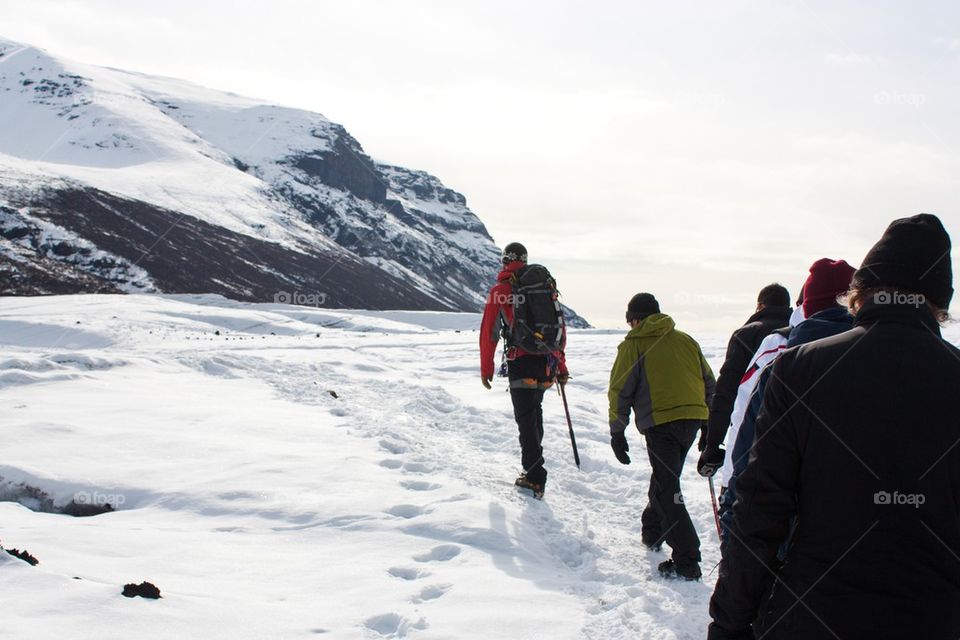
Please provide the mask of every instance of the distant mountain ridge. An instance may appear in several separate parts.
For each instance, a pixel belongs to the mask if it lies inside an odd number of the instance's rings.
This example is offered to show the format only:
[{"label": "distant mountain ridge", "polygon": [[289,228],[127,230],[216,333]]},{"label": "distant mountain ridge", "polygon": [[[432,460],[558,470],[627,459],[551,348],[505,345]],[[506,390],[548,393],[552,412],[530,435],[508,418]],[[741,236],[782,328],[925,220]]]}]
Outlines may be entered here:
[{"label": "distant mountain ridge", "polygon": [[498,250],[482,222],[468,207],[465,198],[429,174],[372,160],[343,127],[318,114],[199,87],[187,82],[65,61],[31,46],[0,40],[0,295],[97,291],[124,292],[144,291],[217,293],[240,300],[263,301],[284,296],[322,306],[477,311],[498,268]]}]

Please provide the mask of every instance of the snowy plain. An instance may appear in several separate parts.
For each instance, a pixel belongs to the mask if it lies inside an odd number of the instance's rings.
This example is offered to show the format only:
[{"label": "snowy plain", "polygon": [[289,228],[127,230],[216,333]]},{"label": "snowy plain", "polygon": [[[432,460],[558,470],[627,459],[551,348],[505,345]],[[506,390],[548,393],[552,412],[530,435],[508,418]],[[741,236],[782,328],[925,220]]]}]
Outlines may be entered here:
[{"label": "snowy plain", "polygon": [[[620,466],[609,449],[605,414],[607,377],[622,331],[572,331],[568,351],[573,376],[568,392],[583,468],[573,464],[560,398],[549,392],[545,404],[545,453],[551,481],[541,503],[514,489],[519,455],[510,402],[501,378],[491,392],[478,384],[476,314],[342,311],[232,302],[216,296],[87,295],[0,299],[0,402],[3,430],[0,485],[30,484],[46,491],[61,505],[73,499],[117,504],[118,511],[85,518],[35,512],[16,502],[0,502],[0,541],[7,548],[27,549],[41,561],[36,568],[0,552],[0,593],[5,603],[1,638],[333,638],[688,639],[704,637],[718,548],[706,482],[695,474],[691,452],[682,487],[703,545],[703,583],[666,582],[656,577],[656,564],[667,557],[639,545],[640,513],[645,504],[649,469],[640,435],[630,436],[633,465]],[[157,602],[119,595],[125,582],[155,582],[164,596]],[[714,369],[718,370],[726,339],[698,336]]]}]

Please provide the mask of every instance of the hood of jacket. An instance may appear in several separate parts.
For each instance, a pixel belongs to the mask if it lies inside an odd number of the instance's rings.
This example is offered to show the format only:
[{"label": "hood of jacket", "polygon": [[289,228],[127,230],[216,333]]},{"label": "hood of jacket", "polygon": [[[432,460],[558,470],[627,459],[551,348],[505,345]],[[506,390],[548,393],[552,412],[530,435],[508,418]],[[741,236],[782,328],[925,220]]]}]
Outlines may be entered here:
[{"label": "hood of jacket", "polygon": [[769,319],[775,321],[780,326],[786,326],[793,312],[793,308],[789,307],[766,307],[756,312],[749,318],[745,324],[749,324],[754,322],[767,320]]},{"label": "hood of jacket", "polygon": [[802,305],[801,305],[794,308],[788,322],[788,326],[792,328],[798,325],[804,321],[805,317],[804,309]]},{"label": "hood of jacket", "polygon": [[651,314],[638,325],[630,330],[625,339],[634,339],[654,337],[660,337],[675,329],[675,321],[669,316],[662,313]]},{"label": "hood of jacket", "polygon": [[844,308],[835,306],[814,314],[791,329],[788,339],[787,346],[792,347],[835,335],[853,329],[854,317]]}]

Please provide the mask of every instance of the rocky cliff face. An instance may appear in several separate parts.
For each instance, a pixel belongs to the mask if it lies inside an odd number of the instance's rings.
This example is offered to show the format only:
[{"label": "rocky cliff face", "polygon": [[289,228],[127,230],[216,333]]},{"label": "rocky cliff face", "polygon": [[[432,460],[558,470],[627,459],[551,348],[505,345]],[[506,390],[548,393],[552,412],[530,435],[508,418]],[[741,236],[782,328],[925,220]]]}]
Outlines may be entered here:
[{"label": "rocky cliff face", "polygon": [[333,252],[322,249],[297,251],[280,244],[253,238],[143,202],[118,198],[111,194],[90,188],[61,188],[44,192],[41,199],[19,201],[19,215],[8,207],[0,208],[0,234],[20,255],[0,255],[0,294],[94,292],[215,292],[237,300],[264,301],[347,308],[442,310],[447,307],[407,282],[386,275],[374,266],[346,252]]},{"label": "rocky cliff face", "polygon": [[462,310],[477,311],[498,266],[498,251],[484,226],[460,195],[429,174],[374,161],[344,128],[315,113],[282,107],[177,81],[62,61],[32,47],[0,41],[0,294],[84,291],[212,292],[247,300],[270,299],[279,293],[301,293],[323,306]]}]

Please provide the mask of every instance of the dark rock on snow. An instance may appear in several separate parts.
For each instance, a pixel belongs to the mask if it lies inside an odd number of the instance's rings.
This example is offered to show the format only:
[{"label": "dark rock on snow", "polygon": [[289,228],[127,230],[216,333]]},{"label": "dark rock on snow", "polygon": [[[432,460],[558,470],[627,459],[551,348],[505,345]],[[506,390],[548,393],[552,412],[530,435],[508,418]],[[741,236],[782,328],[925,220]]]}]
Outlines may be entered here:
[{"label": "dark rock on snow", "polygon": [[10,555],[26,562],[32,566],[39,564],[39,560],[31,554],[26,550],[21,551],[17,549],[6,549],[5,551]]},{"label": "dark rock on snow", "polygon": [[129,583],[123,587],[122,595],[129,598],[138,597],[149,599],[159,599],[162,597],[160,591],[156,586],[149,582],[144,581],[139,584]]}]

